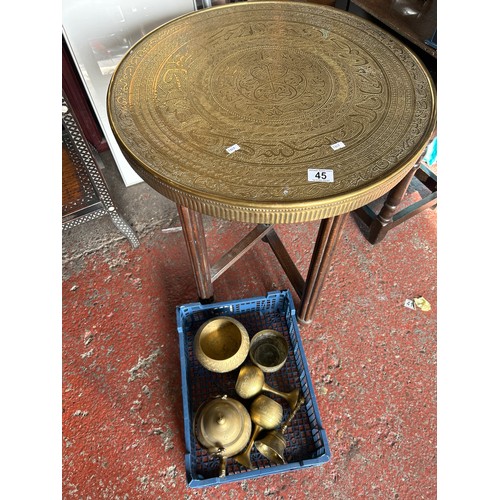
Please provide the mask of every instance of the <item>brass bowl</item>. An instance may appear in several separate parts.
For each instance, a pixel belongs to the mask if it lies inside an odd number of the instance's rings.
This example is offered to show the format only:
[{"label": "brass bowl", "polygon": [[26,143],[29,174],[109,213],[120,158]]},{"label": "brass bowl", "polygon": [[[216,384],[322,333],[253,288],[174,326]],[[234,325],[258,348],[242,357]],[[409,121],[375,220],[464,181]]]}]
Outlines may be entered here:
[{"label": "brass bowl", "polygon": [[288,345],[286,339],[280,332],[270,329],[266,329],[255,334],[250,343],[249,355],[253,363],[266,373],[272,373],[282,368],[286,361],[288,354]]},{"label": "brass bowl", "polygon": [[220,316],[209,320],[202,324],[195,335],[194,344],[194,353],[198,361],[207,369],[213,372],[224,373],[231,371],[239,367],[245,360],[248,354],[249,348],[249,336],[245,327],[238,321],[233,318],[224,316]]}]

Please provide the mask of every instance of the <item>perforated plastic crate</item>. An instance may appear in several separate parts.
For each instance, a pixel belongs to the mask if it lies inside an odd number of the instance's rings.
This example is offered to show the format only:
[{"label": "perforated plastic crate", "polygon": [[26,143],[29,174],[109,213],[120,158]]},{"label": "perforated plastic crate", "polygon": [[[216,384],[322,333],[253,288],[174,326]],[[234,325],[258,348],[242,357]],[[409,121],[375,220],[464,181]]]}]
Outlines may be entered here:
[{"label": "perforated plastic crate", "polygon": [[[288,290],[271,292],[265,296],[203,305],[198,302],[177,307],[177,322],[179,337],[186,453],[185,458],[187,481],[190,487],[205,487],[320,465],[330,460],[330,452],[325,431],[323,430],[302,344],[291,294]],[[288,342],[289,352],[286,363],[279,371],[265,375],[266,383],[278,390],[288,392],[297,387],[301,389],[305,402],[295,416],[284,434],[287,442],[285,453],[287,464],[274,465],[253,447],[250,460],[259,469],[251,471],[239,464],[232,458],[228,458],[225,478],[218,478],[219,459],[212,457],[197,442],[193,429],[193,421],[197,408],[211,397],[225,394],[242,402],[248,409],[252,400],[241,399],[236,393],[235,385],[239,369],[220,374],[208,371],[196,359],[193,348],[194,338],[199,326],[207,320],[219,316],[232,316],[246,327],[251,339],[259,330],[273,329],[282,333]],[[282,404],[284,412],[283,421],[287,418],[290,412],[287,402],[278,396],[264,393]]]}]

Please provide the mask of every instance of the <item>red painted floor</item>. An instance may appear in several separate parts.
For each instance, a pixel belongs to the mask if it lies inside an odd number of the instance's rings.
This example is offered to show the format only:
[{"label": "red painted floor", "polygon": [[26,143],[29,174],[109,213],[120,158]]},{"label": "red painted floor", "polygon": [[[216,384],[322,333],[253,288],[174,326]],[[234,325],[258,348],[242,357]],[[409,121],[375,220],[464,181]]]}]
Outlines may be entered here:
[{"label": "red painted floor", "polygon": [[[175,306],[196,301],[196,291],[181,232],[161,233],[160,229],[145,236],[136,250],[126,240],[82,258],[82,263],[63,281],[63,498],[98,499],[218,498],[225,494],[232,498],[329,498],[432,499],[437,497],[436,442],[436,338],[437,334],[436,211],[428,210],[390,232],[383,242],[373,247],[366,241],[353,217],[349,218],[312,325],[299,327],[321,416],[331,450],[331,460],[322,466],[204,489],[186,487],[181,384]],[[216,301],[252,297],[291,287],[267,245],[261,242],[215,283]],[[310,257],[317,222],[303,225],[279,226],[277,231],[304,274]],[[206,218],[207,241],[214,260],[234,243],[246,227]],[[424,295],[433,308],[428,312],[404,308],[405,299]]]}]

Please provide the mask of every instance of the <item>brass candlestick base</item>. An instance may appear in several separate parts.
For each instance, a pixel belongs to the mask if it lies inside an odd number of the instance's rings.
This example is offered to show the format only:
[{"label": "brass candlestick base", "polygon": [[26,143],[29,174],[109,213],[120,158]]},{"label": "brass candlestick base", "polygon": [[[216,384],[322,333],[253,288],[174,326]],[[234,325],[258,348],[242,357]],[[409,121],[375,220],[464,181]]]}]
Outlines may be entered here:
[{"label": "brass candlestick base", "polygon": [[295,416],[299,408],[301,407],[305,400],[303,396],[301,396],[297,404],[287,419],[282,425],[279,431],[277,430],[272,430],[266,434],[263,438],[255,442],[255,446],[260,453],[271,461],[272,463],[280,465],[287,463],[284,455],[284,451],[286,447],[286,441],[284,434],[291,421]]},{"label": "brass candlestick base", "polygon": [[284,455],[284,451],[286,447],[286,440],[281,431],[276,430],[272,430],[261,439],[255,442],[255,446],[259,452],[273,463],[278,465],[282,465],[287,463]]}]

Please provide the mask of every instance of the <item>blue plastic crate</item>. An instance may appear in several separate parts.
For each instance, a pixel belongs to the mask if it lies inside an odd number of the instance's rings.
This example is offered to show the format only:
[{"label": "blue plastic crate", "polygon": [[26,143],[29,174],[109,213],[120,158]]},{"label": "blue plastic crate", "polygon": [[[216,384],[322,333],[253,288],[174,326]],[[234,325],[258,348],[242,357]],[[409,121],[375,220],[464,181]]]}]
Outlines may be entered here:
[{"label": "blue plastic crate", "polygon": [[[216,485],[316,466],[327,462],[331,455],[325,431],[323,430],[302,344],[291,294],[289,290],[270,292],[265,296],[204,305],[197,303],[178,306],[176,311],[179,337],[186,453],[185,459],[187,482],[190,487],[196,488]],[[277,390],[288,392],[299,386],[305,398],[305,402],[295,416],[285,433],[287,444],[285,454],[288,464],[274,465],[253,447],[251,455],[252,463],[259,469],[251,471],[239,464],[232,458],[228,458],[225,478],[218,478],[219,459],[211,457],[198,443],[193,433],[193,421],[197,408],[211,397],[225,394],[240,401],[248,408],[252,401],[239,398],[234,389],[239,370],[221,374],[208,371],[194,357],[193,342],[199,326],[207,320],[217,316],[232,316],[246,327],[250,338],[262,329],[273,329],[283,333],[289,345],[289,354],[285,364],[278,372],[266,374],[266,382]],[[284,411],[284,420],[288,417],[290,410],[287,403],[276,395],[266,394],[281,403]]]}]

